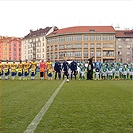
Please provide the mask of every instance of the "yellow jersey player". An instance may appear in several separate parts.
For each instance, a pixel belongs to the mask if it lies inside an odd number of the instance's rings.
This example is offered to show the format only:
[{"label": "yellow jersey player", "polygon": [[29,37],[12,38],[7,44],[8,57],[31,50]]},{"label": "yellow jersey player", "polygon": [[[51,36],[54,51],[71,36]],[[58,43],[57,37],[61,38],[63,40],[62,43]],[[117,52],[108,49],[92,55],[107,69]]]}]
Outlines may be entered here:
[{"label": "yellow jersey player", "polygon": [[22,68],[19,64],[18,69],[18,79],[21,80],[23,73]]},{"label": "yellow jersey player", "polygon": [[30,70],[31,76],[31,80],[34,80],[35,78],[35,67],[33,65],[32,68]]},{"label": "yellow jersey player", "polygon": [[16,67],[11,67],[11,75],[13,81],[15,79],[16,71]]},{"label": "yellow jersey player", "polygon": [[5,66],[4,70],[5,80],[8,80],[8,75],[9,77],[8,70],[8,66]]},{"label": "yellow jersey player", "polygon": [[3,73],[3,65],[1,59],[0,61],[0,79],[2,79]]},{"label": "yellow jersey player", "polygon": [[2,79],[3,73],[3,65],[1,59],[0,61],[0,79]]},{"label": "yellow jersey player", "polygon": [[46,64],[47,74],[48,76],[48,73],[49,69],[53,69],[52,67],[52,63],[49,58]]},{"label": "yellow jersey player", "polygon": [[25,68],[28,69],[27,76],[28,78],[29,74],[30,64],[27,59],[26,59],[23,65],[25,70]]},{"label": "yellow jersey player", "polygon": [[[17,69],[17,65],[14,60],[12,64],[11,63],[11,68],[16,69]],[[16,75],[16,71],[15,70],[15,74],[14,77]]]},{"label": "yellow jersey player", "polygon": [[26,65],[23,70],[24,72],[24,80],[27,80],[28,72],[29,74],[28,67]]},{"label": "yellow jersey player", "polygon": [[10,64],[7,59],[6,62],[4,65],[5,68],[9,70],[8,71],[7,75],[9,76],[10,72]]},{"label": "yellow jersey player", "polygon": [[34,58],[33,61],[31,63],[31,68],[34,68],[35,70],[35,74],[36,76],[36,72],[37,64]]}]

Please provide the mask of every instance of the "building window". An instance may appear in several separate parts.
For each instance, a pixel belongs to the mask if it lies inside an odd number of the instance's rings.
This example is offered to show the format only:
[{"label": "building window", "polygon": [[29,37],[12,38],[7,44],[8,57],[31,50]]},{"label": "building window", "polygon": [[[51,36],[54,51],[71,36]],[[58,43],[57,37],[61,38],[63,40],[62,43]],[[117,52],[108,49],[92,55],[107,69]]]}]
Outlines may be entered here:
[{"label": "building window", "polygon": [[72,41],[73,40],[73,36],[66,36],[66,41]]},{"label": "building window", "polygon": [[97,57],[101,57],[101,52],[99,51],[97,51],[96,54]]},{"label": "building window", "polygon": [[130,48],[132,46],[128,45],[127,44],[127,48]]},{"label": "building window", "polygon": [[16,46],[16,44],[13,45]]},{"label": "building window", "polygon": [[103,56],[107,57],[114,56],[114,51],[103,51]]},{"label": "building window", "polygon": [[118,51],[118,55],[122,55],[122,52],[120,51]]},{"label": "building window", "polygon": [[129,52],[128,50],[127,55],[130,55],[130,51]]},{"label": "building window", "polygon": [[90,46],[90,48],[94,48],[94,43],[91,43]]},{"label": "building window", "polygon": [[57,52],[58,48],[58,45],[55,45],[55,49]]},{"label": "building window", "polygon": [[59,58],[63,58],[64,56],[64,52],[59,52]]},{"label": "building window", "polygon": [[122,39],[120,38],[116,39],[119,41],[122,41]]},{"label": "building window", "polygon": [[112,48],[115,46],[113,44],[109,44],[109,47]]},{"label": "building window", "polygon": [[66,56],[68,57],[72,57],[73,56],[73,52],[66,52]]},{"label": "building window", "polygon": [[103,44],[103,48],[107,48],[109,46],[107,44]]},{"label": "building window", "polygon": [[42,37],[42,41],[44,41],[44,37]]},{"label": "building window", "polygon": [[103,35],[103,40],[108,40],[108,36],[107,35]]},{"label": "building window", "polygon": [[88,39],[88,35],[84,35],[84,41],[87,41]]},{"label": "building window", "polygon": [[59,37],[59,42],[64,42],[65,40],[65,38],[63,37]]},{"label": "building window", "polygon": [[82,52],[75,52],[75,57],[82,57]]},{"label": "building window", "polygon": [[95,36],[91,35],[90,38],[90,40],[95,40]]},{"label": "building window", "polygon": [[101,48],[101,43],[97,43],[97,48]]},{"label": "building window", "polygon": [[121,49],[122,47],[122,45],[118,45],[118,48]]},{"label": "building window", "polygon": [[64,45],[59,45],[59,49],[64,49]]},{"label": "building window", "polygon": [[91,51],[90,53],[90,57],[93,57],[94,55],[94,51]]},{"label": "building window", "polygon": [[75,35],[74,38],[75,41],[79,41],[82,40],[82,36],[80,35]]},{"label": "building window", "polygon": [[129,58],[126,59],[128,63],[129,62],[132,60]]},{"label": "building window", "polygon": [[55,38],[55,42],[58,42],[58,38]]},{"label": "building window", "polygon": [[42,52],[44,52],[44,48],[43,47]]},{"label": "building window", "polygon": [[44,42],[43,45],[41,46],[44,46]]},{"label": "building window", "polygon": [[124,40],[126,41],[130,41],[130,39],[128,38],[126,39]]},{"label": "building window", "polygon": [[72,48],[72,44],[68,44],[67,43],[66,48]]},{"label": "building window", "polygon": [[97,35],[96,38],[97,42],[99,40],[101,40],[101,36],[99,35]]},{"label": "building window", "polygon": [[51,39],[48,39],[47,42],[47,44],[50,44],[51,43]]},{"label": "building window", "polygon": [[80,44],[75,44],[75,48],[82,48],[82,45]]},{"label": "building window", "polygon": [[88,48],[88,43],[84,43],[84,48]]},{"label": "building window", "polygon": [[114,40],[114,35],[110,35],[109,38],[109,40]]},{"label": "building window", "polygon": [[84,52],[84,58],[88,58],[88,52]]}]

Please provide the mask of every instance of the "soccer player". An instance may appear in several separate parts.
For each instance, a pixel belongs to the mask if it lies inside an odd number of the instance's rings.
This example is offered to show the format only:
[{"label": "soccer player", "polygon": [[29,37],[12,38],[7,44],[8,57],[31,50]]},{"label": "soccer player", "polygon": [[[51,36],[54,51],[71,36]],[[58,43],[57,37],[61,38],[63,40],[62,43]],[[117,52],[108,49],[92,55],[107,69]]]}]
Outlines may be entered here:
[{"label": "soccer player", "polygon": [[[17,65],[14,60],[13,63],[11,65],[11,69],[16,69],[17,69]],[[13,75],[12,78],[15,78],[16,74],[16,71],[12,73],[14,73],[14,77]],[[13,71],[14,71],[15,70],[13,70]]]},{"label": "soccer player", "polygon": [[36,72],[37,64],[34,58],[33,61],[31,63],[31,68],[34,68],[35,70],[35,74],[36,76]]},{"label": "soccer player", "polygon": [[102,78],[104,81],[107,77],[107,69],[104,65],[101,72],[102,72]]},{"label": "soccer player", "polygon": [[99,69],[98,64],[95,69],[95,80],[100,80],[100,67]]},{"label": "soccer player", "polygon": [[127,72],[126,65],[124,65],[122,69],[122,76],[124,80],[127,78]]},{"label": "soccer player", "polygon": [[10,64],[7,59],[6,62],[4,65],[5,68],[8,69],[7,76],[8,77],[10,73]]},{"label": "soccer player", "polygon": [[[26,71],[26,79],[27,79],[29,75],[29,70],[30,72],[29,68],[30,70],[30,64],[27,59],[26,59],[24,63],[24,69],[22,69]],[[25,72],[24,71],[24,73],[25,73]],[[25,77],[25,76],[24,75],[24,77]]]},{"label": "soccer player", "polygon": [[53,69],[52,62],[50,60],[49,58],[46,64],[47,75],[48,77],[48,73],[49,69]]},{"label": "soccer player", "polygon": [[115,71],[115,80],[119,80],[119,76],[120,72],[119,73],[119,68],[120,67],[116,66]]},{"label": "soccer player", "polygon": [[85,79],[85,75],[86,69],[85,64],[82,64],[81,69],[80,67],[80,71],[81,75],[79,81],[81,79]]},{"label": "soccer player", "polygon": [[31,74],[31,80],[34,80],[35,79],[35,75],[36,69],[34,66],[33,64],[30,70]]},{"label": "soccer player", "polygon": [[133,66],[132,63],[130,69],[129,67],[129,72],[130,80],[133,80]]},{"label": "soccer player", "polygon": [[69,70],[69,65],[67,61],[65,59],[62,66],[63,76],[63,81],[65,76],[67,77],[67,82],[69,82],[69,76],[68,78],[69,74],[68,72]]},{"label": "soccer player", "polygon": [[46,64],[43,59],[40,63],[40,80],[43,80],[43,76],[45,80],[46,78]]},{"label": "soccer player", "polygon": [[70,63],[71,75],[71,81],[72,79],[73,74],[74,76],[76,81],[77,69],[77,64],[74,60]]},{"label": "soccer player", "polygon": [[112,68],[113,67],[109,66],[107,72],[108,70],[108,80],[112,80],[113,75]]},{"label": "soccer player", "polygon": [[4,69],[5,80],[8,80],[9,76],[8,78],[9,74],[9,70],[8,72],[9,69],[7,65],[6,65]]},{"label": "soccer player", "polygon": [[49,69],[48,70],[48,80],[52,80],[52,75],[53,69],[51,68]]},{"label": "soccer player", "polygon": [[13,81],[15,78],[16,72],[16,68],[17,67],[13,66],[11,68],[11,75]]},{"label": "soccer player", "polygon": [[58,74],[58,78],[61,79],[61,63],[58,61],[56,61],[54,66],[55,76],[55,81],[57,77],[57,72]]},{"label": "soccer player", "polygon": [[2,79],[3,73],[3,65],[1,59],[0,61],[0,79]]},{"label": "soccer player", "polygon": [[18,68],[18,79],[21,80],[23,73],[23,69],[21,65],[19,65]]}]

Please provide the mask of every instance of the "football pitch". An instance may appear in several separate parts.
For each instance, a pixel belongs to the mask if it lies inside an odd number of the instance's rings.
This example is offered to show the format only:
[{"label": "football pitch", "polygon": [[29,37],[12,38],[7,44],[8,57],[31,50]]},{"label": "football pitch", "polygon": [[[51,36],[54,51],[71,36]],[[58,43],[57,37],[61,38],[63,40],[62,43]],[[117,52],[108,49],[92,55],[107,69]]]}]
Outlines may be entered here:
[{"label": "football pitch", "polygon": [[[43,116],[36,127],[33,133],[133,133],[133,81],[128,80],[112,81],[102,81],[74,80],[70,80],[70,83],[64,82],[63,84],[63,80],[50,80],[52,81],[44,80],[43,81],[37,80],[32,81],[32,80],[21,81],[15,80],[14,81],[10,80],[6,81],[1,79],[0,84],[0,133],[24,133],[28,127],[40,111],[49,100],[52,97],[51,105],[50,103],[49,106],[46,106],[47,110],[43,115]],[[53,98],[53,95],[58,88],[59,90]],[[34,124],[36,124],[36,120]]]}]

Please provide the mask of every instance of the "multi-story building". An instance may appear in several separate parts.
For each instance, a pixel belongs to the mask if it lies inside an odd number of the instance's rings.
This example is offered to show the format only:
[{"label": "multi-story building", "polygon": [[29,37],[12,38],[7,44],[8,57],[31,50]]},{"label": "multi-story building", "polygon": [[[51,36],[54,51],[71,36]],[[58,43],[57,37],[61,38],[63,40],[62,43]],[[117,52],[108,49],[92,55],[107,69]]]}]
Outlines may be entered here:
[{"label": "multi-story building", "polygon": [[23,38],[22,43],[22,60],[28,59],[29,61],[33,59],[33,58],[39,61],[39,60],[44,59],[46,60],[46,35],[51,33],[52,32],[58,28],[54,26],[52,27],[47,27],[43,29],[41,27],[40,29],[35,31],[31,30],[30,29],[30,33]]},{"label": "multi-story building", "polygon": [[94,60],[96,61],[99,60],[102,62],[106,60],[108,60],[113,61],[115,58],[115,31],[113,27],[111,26],[78,26],[74,27],[70,27],[57,30],[53,32],[47,36],[47,58],[49,58],[53,61],[58,60],[63,61],[64,59],[71,60],[73,59],[77,61],[83,60],[87,61],[88,59],[89,58],[94,56]]},{"label": "multi-story building", "polygon": [[116,30],[116,61],[121,62],[121,61],[125,63],[129,62],[133,62],[133,31],[131,30]]},{"label": "multi-story building", "polygon": [[1,36],[0,37],[0,60],[14,60],[16,61],[21,60],[21,42],[22,38],[13,37]]}]

